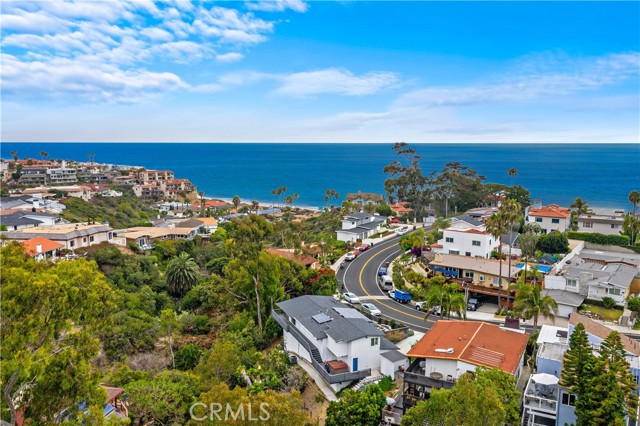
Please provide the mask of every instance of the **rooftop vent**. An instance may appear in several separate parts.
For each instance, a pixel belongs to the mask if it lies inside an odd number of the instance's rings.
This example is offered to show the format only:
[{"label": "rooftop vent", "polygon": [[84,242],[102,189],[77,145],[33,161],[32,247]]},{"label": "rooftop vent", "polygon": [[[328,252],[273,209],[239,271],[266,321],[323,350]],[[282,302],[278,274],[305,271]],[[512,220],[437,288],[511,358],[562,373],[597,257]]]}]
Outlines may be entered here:
[{"label": "rooftop vent", "polygon": [[435,352],[439,353],[443,353],[452,354],[454,353],[454,349],[453,348],[449,348],[447,349],[435,349]]}]

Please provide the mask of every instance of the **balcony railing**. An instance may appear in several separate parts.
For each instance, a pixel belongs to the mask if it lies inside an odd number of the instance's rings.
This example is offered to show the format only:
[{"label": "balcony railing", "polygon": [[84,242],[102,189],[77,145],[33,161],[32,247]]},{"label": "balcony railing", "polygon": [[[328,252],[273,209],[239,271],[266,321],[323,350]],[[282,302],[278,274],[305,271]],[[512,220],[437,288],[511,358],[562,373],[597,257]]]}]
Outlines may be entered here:
[{"label": "balcony railing", "polygon": [[274,309],[270,312],[272,317],[285,331],[293,335],[300,344],[302,344],[310,355],[312,365],[322,376],[327,383],[331,384],[354,381],[362,379],[371,375],[371,369],[360,370],[353,372],[335,374],[331,374],[326,370],[324,365],[315,360],[311,354],[313,349],[317,349],[317,347],[292,324],[282,310]]},{"label": "balcony railing", "polygon": [[530,409],[546,412],[553,414],[557,413],[557,401],[533,395],[526,395],[524,398],[524,406],[525,410]]}]

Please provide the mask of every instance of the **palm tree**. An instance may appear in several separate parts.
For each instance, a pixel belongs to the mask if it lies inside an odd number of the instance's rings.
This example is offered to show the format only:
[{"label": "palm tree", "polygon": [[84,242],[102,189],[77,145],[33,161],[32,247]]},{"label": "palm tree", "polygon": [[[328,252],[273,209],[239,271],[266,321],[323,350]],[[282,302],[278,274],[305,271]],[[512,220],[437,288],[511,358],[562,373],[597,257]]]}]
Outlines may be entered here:
[{"label": "palm tree", "polygon": [[534,257],[541,230],[540,226],[535,223],[528,223],[524,225],[524,233],[521,235],[519,243],[522,253],[525,266],[523,270],[524,278],[524,282],[526,282],[526,278],[528,265],[528,261],[530,257]]},{"label": "palm tree", "polygon": [[513,187],[513,179],[518,173],[517,169],[513,168],[510,168],[507,173],[510,178],[510,182],[512,187]]},{"label": "palm tree", "polygon": [[570,206],[570,207],[575,209],[571,214],[571,227],[573,231],[577,230],[577,219],[579,215],[587,213],[589,211],[589,207],[587,202],[579,197],[578,196]]},{"label": "palm tree", "polygon": [[172,294],[181,297],[197,283],[199,275],[199,268],[196,262],[185,252],[183,252],[168,263],[166,273],[166,282]]},{"label": "palm tree", "polygon": [[88,156],[90,165],[91,164],[95,163],[94,162],[95,156],[97,154],[93,153],[89,153]]},{"label": "palm tree", "polygon": [[44,151],[40,151],[41,158],[44,160],[48,157],[49,154],[48,153]]},{"label": "palm tree", "polygon": [[496,239],[498,243],[499,261],[499,282],[498,297],[499,307],[501,307],[502,274],[502,246],[501,239],[502,235],[506,232],[507,228],[507,222],[500,212],[492,214],[485,222],[485,227],[486,231]]},{"label": "palm tree", "polygon": [[259,210],[260,205],[258,201],[256,200],[252,200],[251,203],[252,210],[255,210],[256,215],[257,214]]},{"label": "palm tree", "polygon": [[[628,199],[633,205],[633,215],[637,220],[636,213],[636,209],[639,202],[640,204],[640,192],[636,190],[632,190],[629,194]],[[631,245],[635,244],[635,227],[632,227]]]},{"label": "palm tree", "polygon": [[[512,199],[507,199],[501,206],[499,210],[504,218],[508,222],[509,238],[509,251],[508,270],[510,275],[511,271],[512,259],[511,260],[513,241],[513,228],[516,223],[519,222],[522,216],[521,212],[522,210],[521,205],[517,201]],[[509,295],[507,293],[507,304],[508,306]],[[509,274],[509,282],[511,282],[511,277]]]},{"label": "palm tree", "polygon": [[200,198],[200,216],[203,217],[204,217],[205,213],[204,204],[204,193],[203,191],[199,191],[198,194]]},{"label": "palm tree", "polygon": [[19,157],[18,158],[17,151],[13,150],[14,151],[10,151],[9,153],[12,157],[14,161],[17,161]]},{"label": "palm tree", "polygon": [[240,197],[236,195],[237,196],[234,196],[232,200],[232,204],[233,204],[235,208],[235,212],[238,213],[238,208],[241,202],[241,201]]},{"label": "palm tree", "polygon": [[546,318],[550,318],[554,319],[558,309],[556,302],[551,296],[543,296],[539,287],[526,284],[524,284],[517,293],[514,305],[514,309],[523,319],[527,320],[533,318],[534,322],[534,330],[538,329],[537,328],[539,316],[542,315]]},{"label": "palm tree", "polygon": [[451,225],[451,219],[440,216],[438,216],[432,225],[432,230],[437,231],[446,229],[450,227]]},{"label": "palm tree", "polygon": [[452,284],[446,284],[445,287],[455,284],[455,292],[449,293],[448,297],[446,301],[446,307],[448,319],[450,319],[452,312],[456,314],[458,317],[466,319],[466,307],[467,305],[464,293],[459,292],[460,286],[457,282]]}]

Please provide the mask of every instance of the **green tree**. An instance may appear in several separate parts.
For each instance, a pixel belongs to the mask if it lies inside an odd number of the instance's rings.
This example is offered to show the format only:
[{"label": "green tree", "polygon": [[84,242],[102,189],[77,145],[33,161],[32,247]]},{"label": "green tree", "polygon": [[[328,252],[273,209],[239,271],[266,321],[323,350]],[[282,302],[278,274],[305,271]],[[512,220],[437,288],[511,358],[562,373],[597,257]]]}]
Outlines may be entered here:
[{"label": "green tree", "polygon": [[351,389],[347,389],[339,401],[332,401],[327,409],[326,418],[326,426],[342,426],[347,425],[370,426],[376,426],[380,423],[381,411],[386,402],[384,393],[378,385],[369,385],[362,392]]},{"label": "green tree", "polygon": [[640,297],[635,297],[631,296],[633,297],[628,297],[626,301],[627,305],[627,307],[633,314],[634,318],[638,318],[640,313]]},{"label": "green tree", "polygon": [[171,309],[165,309],[161,312],[160,321],[160,326],[162,334],[165,336],[170,353],[173,368],[177,367],[176,366],[175,357],[173,349],[175,335],[178,324],[178,320],[175,312]]},{"label": "green tree", "polygon": [[526,320],[533,318],[534,324],[534,330],[537,329],[538,321],[540,315],[546,318],[553,318],[558,311],[557,303],[555,301],[551,296],[543,296],[539,287],[527,284],[523,284],[516,294],[514,305],[514,310]]},{"label": "green tree", "polygon": [[415,426],[429,424],[448,426],[499,426],[519,424],[519,403],[520,395],[516,388],[515,378],[497,369],[487,370],[479,367],[474,375],[466,374],[461,375],[452,389],[448,390],[441,389],[432,391],[429,399],[409,409],[402,421],[402,426]]},{"label": "green tree", "polygon": [[96,264],[82,259],[51,264],[35,261],[25,255],[21,246],[15,242],[0,249],[2,299],[0,303],[2,314],[0,325],[0,336],[2,343],[1,380],[3,388],[3,400],[1,418],[14,425],[16,421],[16,411],[20,408],[26,408],[25,416],[32,425],[52,424],[54,415],[63,409],[70,407],[71,416],[77,415],[76,401],[85,401],[88,407],[101,407],[104,400],[104,394],[99,387],[100,373],[92,366],[91,361],[98,353],[100,347],[98,339],[94,337],[102,327],[109,327],[108,319],[115,306],[115,297],[105,278],[99,271]]},{"label": "green tree", "polygon": [[538,249],[546,253],[567,253],[569,249],[568,239],[565,233],[562,233],[558,231],[554,231],[548,234],[541,235],[538,241]]},{"label": "green tree", "polygon": [[201,360],[200,364],[196,367],[195,372],[206,382],[225,382],[230,383],[242,361],[239,355],[239,349],[231,339],[227,338],[218,338],[214,343],[209,352],[205,354]]},{"label": "green tree", "polygon": [[526,282],[528,269],[528,264],[529,260],[534,258],[535,256],[537,245],[539,238],[539,234],[541,230],[540,225],[528,223],[524,227],[524,231],[519,238],[519,244],[525,264],[523,271],[523,282]]},{"label": "green tree", "polygon": [[175,358],[175,364],[176,368],[183,371],[190,370],[196,367],[199,361],[202,354],[202,349],[198,344],[188,343],[180,348],[176,353]]},{"label": "green tree", "polygon": [[[640,191],[636,190],[632,190],[629,194],[628,199],[631,204],[632,202],[633,208],[633,217],[637,219],[636,212],[637,205],[640,203]],[[636,228],[632,226],[631,245],[635,244],[635,240]]]},{"label": "green tree", "polygon": [[440,216],[438,216],[432,225],[432,230],[437,231],[444,230],[450,227],[451,225],[451,219]]},{"label": "green tree", "polygon": [[[511,258],[513,242],[513,230],[517,223],[519,223],[522,218],[522,206],[516,201],[512,199],[508,199],[500,206],[499,211],[501,215],[507,223],[507,228],[509,232],[509,236],[508,271],[511,271],[512,257]],[[507,307],[509,304],[509,294],[507,291]],[[511,277],[509,277],[508,282],[511,283]]]},{"label": "green tree", "polygon": [[570,207],[574,209],[571,213],[571,230],[577,231],[578,227],[578,223],[577,219],[581,214],[585,214],[589,211],[589,207],[587,202],[578,197],[573,202]]},{"label": "green tree", "polygon": [[169,262],[167,266],[166,277],[167,285],[172,294],[181,297],[197,283],[199,276],[199,269],[197,264],[194,259],[190,257],[188,253],[183,252]]},{"label": "green tree", "polygon": [[381,204],[376,207],[376,212],[381,215],[387,217],[394,216],[394,212],[393,211],[389,205],[385,203]]}]

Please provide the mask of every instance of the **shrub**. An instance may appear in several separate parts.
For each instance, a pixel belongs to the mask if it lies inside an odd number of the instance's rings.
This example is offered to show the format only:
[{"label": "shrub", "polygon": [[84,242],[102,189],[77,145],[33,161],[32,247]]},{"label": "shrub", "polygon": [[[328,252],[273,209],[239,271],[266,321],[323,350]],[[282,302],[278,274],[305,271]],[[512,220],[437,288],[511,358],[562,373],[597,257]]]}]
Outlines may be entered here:
[{"label": "shrub", "polygon": [[615,300],[613,298],[609,297],[604,297],[602,300],[602,305],[607,309],[611,309],[615,308],[616,304]]},{"label": "shrub", "polygon": [[176,352],[175,357],[175,364],[177,369],[185,371],[193,369],[198,363],[200,359],[202,352],[202,348],[198,345],[190,343],[182,347]]},{"label": "shrub", "polygon": [[211,327],[208,316],[204,315],[182,314],[179,319],[181,327],[182,333],[198,335],[206,334],[210,331]]},{"label": "shrub", "polygon": [[630,237],[626,235],[607,235],[596,233],[569,231],[567,234],[568,238],[571,239],[579,240],[602,245],[611,245],[626,246],[630,244]]},{"label": "shrub", "polygon": [[393,389],[393,385],[394,383],[391,377],[390,376],[386,376],[382,378],[378,384],[383,391],[386,392],[390,391]]}]

